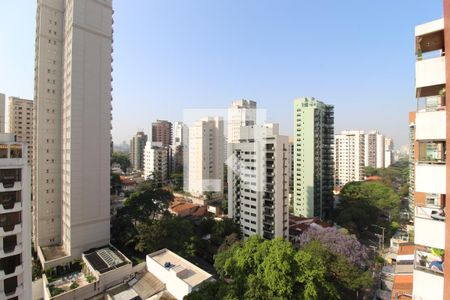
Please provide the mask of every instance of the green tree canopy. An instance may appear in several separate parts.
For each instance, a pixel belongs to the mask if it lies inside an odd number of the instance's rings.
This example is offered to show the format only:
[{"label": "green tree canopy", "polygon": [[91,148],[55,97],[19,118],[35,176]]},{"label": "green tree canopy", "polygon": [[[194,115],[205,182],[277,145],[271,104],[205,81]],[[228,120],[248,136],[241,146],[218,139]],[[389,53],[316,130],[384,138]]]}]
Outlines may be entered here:
[{"label": "green tree canopy", "polygon": [[282,239],[264,240],[257,236],[253,236],[242,242],[236,242],[230,245],[227,241],[221,246],[221,250],[215,257],[215,267],[220,277],[219,282],[207,284],[198,291],[186,296],[185,299],[310,299],[344,299],[349,296],[354,298],[354,291],[361,288],[366,287],[370,284],[370,275],[350,263],[344,256],[333,253],[318,241],[314,241],[299,250],[295,250],[290,243]]},{"label": "green tree canopy", "polygon": [[124,152],[113,152],[111,155],[111,165],[112,163],[116,163],[120,164],[122,170],[125,172],[127,168],[131,167],[131,163],[129,158],[129,154]]}]

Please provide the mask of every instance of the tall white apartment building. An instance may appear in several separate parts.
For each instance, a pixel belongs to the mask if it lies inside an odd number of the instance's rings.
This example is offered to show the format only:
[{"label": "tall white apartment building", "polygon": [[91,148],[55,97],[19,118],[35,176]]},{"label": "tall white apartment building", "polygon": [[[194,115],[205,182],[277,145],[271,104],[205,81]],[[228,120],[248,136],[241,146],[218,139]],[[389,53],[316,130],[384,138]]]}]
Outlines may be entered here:
[{"label": "tall white apartment building", "polygon": [[184,151],[183,150],[187,143],[187,139],[188,131],[187,126],[182,122],[175,122],[173,125],[172,142],[171,146],[172,150],[171,152],[172,154],[171,165],[172,171],[176,172],[183,169],[184,159],[183,161]]},{"label": "tall white apartment building", "polygon": [[238,142],[240,135],[240,128],[244,126],[248,126],[255,125],[257,116],[256,111],[257,105],[255,101],[242,99],[241,100],[233,101],[228,109],[228,121],[227,128],[228,126],[227,143],[233,143]]},{"label": "tall white apartment building", "polygon": [[144,150],[148,139],[147,135],[142,132],[137,132],[132,138],[130,142],[130,160],[132,169],[142,171],[144,168]]},{"label": "tall white apartment building", "polygon": [[0,138],[0,299],[11,300],[26,300],[31,299],[31,231],[30,170],[27,161],[27,148],[26,144],[15,142],[13,134],[0,133]]},{"label": "tall white apartment building", "polygon": [[229,217],[234,219],[240,226],[244,237],[257,234],[267,239],[280,238],[288,238],[288,213],[289,201],[288,164],[288,137],[280,135],[278,124],[266,124],[264,125],[246,126],[241,128],[239,142],[230,144],[230,151],[228,181],[228,211]]},{"label": "tall white apartment building", "polygon": [[360,181],[364,179],[364,165],[365,155],[364,150],[365,140],[363,131],[343,131],[339,134],[335,135],[334,154],[335,170],[334,174],[335,186],[342,187],[347,183],[353,181]]},{"label": "tall white apartment building", "polygon": [[385,137],[377,131],[371,131],[365,135],[365,166],[369,166],[375,168],[384,168],[385,164]]},{"label": "tall white apartment building", "polygon": [[450,48],[448,33],[450,29],[450,1],[444,0],[444,19],[440,19],[416,26],[415,33],[416,63],[415,90],[417,99],[417,111],[410,114],[412,151],[410,169],[413,174],[414,222],[414,238],[415,248],[412,295],[412,299],[433,300],[450,299],[450,268],[448,264],[450,252],[450,227],[447,219],[450,214],[450,207],[445,199],[449,188],[450,172],[448,156],[449,139],[449,111],[446,107],[447,100],[446,91],[449,83],[447,75],[450,71],[450,62],[447,58],[445,50]]},{"label": "tall white apartment building", "polygon": [[390,166],[394,161],[394,143],[392,138],[385,138],[385,153],[384,158],[385,156],[384,163],[384,167],[386,168]]},{"label": "tall white apartment building", "polygon": [[0,133],[4,133],[6,128],[6,124],[5,107],[5,95],[1,93],[0,94]]},{"label": "tall white apartment building", "polygon": [[201,196],[206,192],[213,192],[217,198],[223,194],[224,168],[224,157],[223,153],[224,149],[224,134],[223,119],[220,117],[209,117],[198,120],[189,128],[188,163],[188,170],[183,170],[188,179],[187,186],[187,191],[195,196]]},{"label": "tall white apartment building", "polygon": [[33,182],[34,244],[44,268],[56,266],[80,257],[82,252],[92,248],[107,245],[110,238],[110,148],[112,84],[112,0],[37,0],[35,60],[35,105],[34,162]]},{"label": "tall white apartment building", "polygon": [[34,101],[20,98],[16,97],[9,97],[8,102],[8,113],[7,132],[15,134],[17,142],[25,142],[28,146],[28,162],[32,168],[33,154],[33,117]]},{"label": "tall white apartment building", "polygon": [[161,142],[155,142],[147,141],[144,152],[144,176],[146,179],[150,177],[159,183],[164,184],[168,182],[169,178],[169,160],[168,162],[169,149],[168,147],[164,147]]}]

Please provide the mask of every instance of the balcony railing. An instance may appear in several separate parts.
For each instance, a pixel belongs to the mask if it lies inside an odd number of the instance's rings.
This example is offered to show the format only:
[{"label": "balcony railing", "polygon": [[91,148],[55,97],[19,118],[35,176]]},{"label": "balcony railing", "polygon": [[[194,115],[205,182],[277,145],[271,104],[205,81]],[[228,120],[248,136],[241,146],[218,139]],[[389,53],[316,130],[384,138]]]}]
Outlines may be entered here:
[{"label": "balcony railing", "polygon": [[11,192],[6,192],[0,193],[0,205],[2,205],[4,209],[12,209],[14,206],[14,204],[21,201],[21,192],[19,191],[15,191]]},{"label": "balcony railing", "polygon": [[21,169],[0,169],[0,183],[2,183],[4,188],[11,188],[13,187],[15,182],[20,182],[21,180]]},{"label": "balcony railing", "polygon": [[19,253],[18,255],[2,258],[0,260],[0,271],[2,271],[7,275],[15,272],[16,271],[16,267],[21,265],[21,256]]},{"label": "balcony railing", "polygon": [[435,248],[423,247],[418,247],[415,252],[414,261],[414,266],[416,269],[437,274],[443,276],[444,266],[444,250]]},{"label": "balcony railing", "polygon": [[436,111],[445,110],[445,96],[443,95],[435,95],[437,96],[421,97],[417,98],[417,112],[431,112]]},{"label": "balcony railing", "polygon": [[416,206],[415,212],[415,216],[421,218],[425,218],[438,221],[445,221],[446,218],[444,210],[439,208],[426,206]]},{"label": "balcony railing", "polygon": [[16,225],[21,223],[21,213],[19,212],[16,212],[12,213],[0,214],[0,227],[5,231],[12,231]]},{"label": "balcony railing", "polygon": [[13,276],[15,277],[8,278],[4,280],[4,292],[6,296],[10,296],[14,294],[15,293],[18,286],[18,283],[17,276]]}]

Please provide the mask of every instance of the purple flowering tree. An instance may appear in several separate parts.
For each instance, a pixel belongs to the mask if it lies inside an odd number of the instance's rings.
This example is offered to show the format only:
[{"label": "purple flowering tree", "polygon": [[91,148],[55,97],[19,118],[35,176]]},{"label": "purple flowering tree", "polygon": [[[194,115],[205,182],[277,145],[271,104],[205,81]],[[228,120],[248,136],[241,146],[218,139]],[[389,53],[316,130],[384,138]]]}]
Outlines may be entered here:
[{"label": "purple flowering tree", "polygon": [[368,261],[368,249],[357,240],[355,236],[342,233],[334,227],[324,228],[314,227],[310,226],[300,237],[299,243],[301,248],[314,240],[318,241],[331,251],[332,253],[346,257],[349,262],[360,267],[366,266]]}]

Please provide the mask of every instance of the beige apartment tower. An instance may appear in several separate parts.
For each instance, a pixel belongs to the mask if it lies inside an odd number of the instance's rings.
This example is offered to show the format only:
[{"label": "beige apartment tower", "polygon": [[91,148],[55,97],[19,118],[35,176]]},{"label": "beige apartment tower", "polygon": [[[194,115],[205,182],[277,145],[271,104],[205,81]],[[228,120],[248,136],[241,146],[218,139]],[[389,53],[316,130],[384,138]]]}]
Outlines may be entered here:
[{"label": "beige apartment tower", "polygon": [[33,112],[34,102],[31,100],[24,99],[16,97],[8,97],[8,113],[7,132],[15,134],[16,138],[16,141],[26,143],[28,146],[28,164],[32,166],[33,156]]},{"label": "beige apartment tower", "polygon": [[224,168],[224,134],[223,119],[220,117],[208,117],[196,121],[189,129],[188,162],[188,170],[184,170],[185,175],[188,179],[187,191],[193,195],[198,197],[203,196],[205,192],[211,192],[217,197],[223,196]]},{"label": "beige apartment tower", "polygon": [[34,244],[44,268],[56,266],[80,257],[82,252],[95,247],[103,246],[109,243],[110,217],[109,191],[110,177],[110,151],[112,71],[112,0],[38,0],[36,21],[35,98],[34,166],[33,181]]}]

